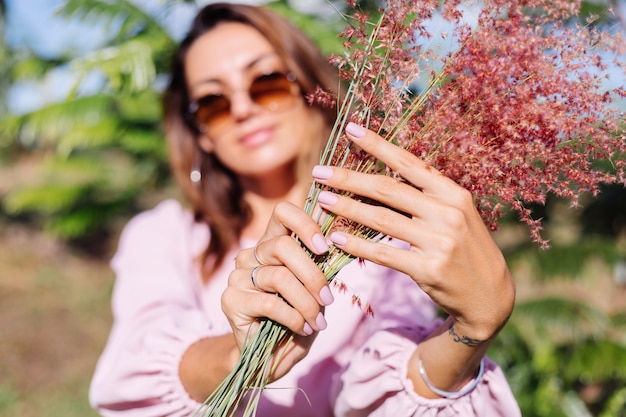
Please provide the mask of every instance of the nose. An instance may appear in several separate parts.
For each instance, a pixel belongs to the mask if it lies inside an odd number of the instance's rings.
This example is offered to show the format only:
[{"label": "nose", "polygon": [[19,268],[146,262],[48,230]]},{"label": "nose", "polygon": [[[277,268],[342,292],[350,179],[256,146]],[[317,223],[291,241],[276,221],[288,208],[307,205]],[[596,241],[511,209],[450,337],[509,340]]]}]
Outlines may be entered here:
[{"label": "nose", "polygon": [[251,98],[248,92],[249,91],[242,90],[232,93],[230,98],[231,102],[231,113],[232,117],[236,120],[242,120],[246,118],[253,113],[256,108],[256,104]]}]

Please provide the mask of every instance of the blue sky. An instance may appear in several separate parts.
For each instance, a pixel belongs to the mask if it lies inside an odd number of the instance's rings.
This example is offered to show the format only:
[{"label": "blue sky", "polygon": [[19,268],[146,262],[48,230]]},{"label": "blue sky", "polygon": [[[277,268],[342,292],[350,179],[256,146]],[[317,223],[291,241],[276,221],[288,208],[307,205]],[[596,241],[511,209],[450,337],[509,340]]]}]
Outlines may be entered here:
[{"label": "blue sky", "polygon": [[[6,0],[7,14],[6,39],[12,47],[28,47],[41,56],[51,58],[70,55],[77,56],[98,48],[105,42],[107,35],[105,28],[90,21],[68,20],[55,14],[59,7],[63,4],[64,0]],[[66,70],[61,68],[53,70],[41,82],[25,82],[14,86],[9,93],[8,102],[10,111],[17,113],[28,112],[48,103],[63,100],[73,83]],[[140,7],[159,19],[175,38],[182,38],[198,6],[179,4],[164,11],[165,0],[131,0]],[[313,3],[327,0],[294,0],[295,3],[304,2],[309,6]],[[238,0],[252,4],[259,4],[267,2],[267,0]],[[199,5],[207,3],[211,0],[196,0]]]},{"label": "blue sky", "polygon": [[[44,57],[53,58],[69,54],[77,56],[99,47],[105,42],[107,35],[105,28],[90,21],[69,20],[57,15],[56,12],[64,0],[6,0],[7,8],[7,17],[6,38],[12,47],[27,47]],[[9,108],[12,112],[21,113],[31,111],[47,103],[63,100],[73,83],[64,68],[52,70],[41,82],[25,82],[14,86],[9,93]],[[166,25],[175,37],[182,36],[195,12],[192,6],[180,6],[168,11]],[[156,13],[163,4],[163,0],[137,0],[136,3],[146,10]]]},{"label": "blue sky", "polygon": [[[49,58],[53,58],[71,52],[75,54],[80,54],[98,47],[101,43],[105,35],[104,30],[75,21],[69,21],[54,15],[62,0],[7,0],[7,15],[6,38],[8,43],[14,48],[25,47],[32,49],[39,55]],[[40,82],[24,82],[13,86],[8,94],[8,106],[10,111],[17,113],[24,113],[35,109],[42,105],[63,99],[71,87],[72,81],[63,70],[53,70]]]},{"label": "blue sky", "polygon": [[[104,28],[93,23],[74,20],[67,20],[54,14],[64,0],[6,0],[7,8],[7,24],[6,31],[7,41],[13,46],[27,46],[43,56],[54,57],[67,54],[80,55],[100,46],[106,38],[106,32]],[[63,69],[53,71],[41,82],[24,83],[14,88],[9,95],[9,110],[19,113],[27,112],[47,103],[62,100],[73,83]],[[180,5],[168,10],[165,16],[163,12],[164,0],[132,0],[145,10],[159,17],[175,38],[182,37],[196,9],[194,6]],[[291,0],[290,4],[297,9],[310,12],[313,5],[317,5],[318,12],[322,3],[327,0]],[[617,10],[626,21],[626,0],[617,0],[617,4],[622,5]],[[267,0],[243,0],[252,4],[263,4]],[[198,3],[206,3],[210,0],[198,0]]]},{"label": "blue sky", "polygon": [[[78,56],[97,48],[105,42],[107,35],[105,28],[90,21],[68,20],[55,14],[59,7],[63,4],[64,0],[6,0],[7,16],[6,39],[12,47],[26,47],[35,51],[38,55],[49,58],[71,55]],[[63,100],[73,83],[66,70],[62,68],[53,70],[41,82],[25,82],[14,86],[9,93],[9,110],[18,114],[28,112],[48,103]],[[140,7],[159,19],[175,38],[182,38],[198,6],[178,4],[165,10],[166,0],[131,0]],[[291,6],[304,11],[316,5],[317,13],[325,8],[320,6],[328,0],[290,0]],[[269,0],[237,0],[251,4],[264,4]],[[205,4],[212,0],[196,0],[197,5]]]},{"label": "blue sky", "polygon": [[62,0],[7,0],[7,39],[13,46],[28,46],[43,56],[50,57],[58,56],[69,50],[74,51],[84,51],[95,48],[101,41],[104,34],[103,29],[83,24],[77,21],[69,21],[54,15]]},{"label": "blue sky", "polygon": [[[82,52],[90,50],[98,46],[106,34],[103,27],[87,22],[82,22],[75,20],[67,20],[55,14],[56,10],[63,4],[64,0],[6,0],[7,8],[7,37],[11,45],[27,45],[43,56],[56,56],[68,51]],[[153,15],[162,17],[162,22],[170,31],[174,37],[182,37],[197,7],[189,5],[177,5],[169,9],[165,18],[163,11],[166,0],[131,0],[136,4]],[[261,0],[239,0],[252,4],[258,4],[268,2]],[[299,0],[305,3],[315,3],[320,0]],[[198,0],[197,4],[206,4],[210,0]]]}]

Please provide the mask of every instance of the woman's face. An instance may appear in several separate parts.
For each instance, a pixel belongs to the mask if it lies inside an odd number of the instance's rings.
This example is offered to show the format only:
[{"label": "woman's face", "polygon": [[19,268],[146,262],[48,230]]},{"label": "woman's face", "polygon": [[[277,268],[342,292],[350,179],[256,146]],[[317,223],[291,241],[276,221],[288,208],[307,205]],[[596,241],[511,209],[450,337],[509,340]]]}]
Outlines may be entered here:
[{"label": "woman's face", "polygon": [[[185,56],[185,73],[191,101],[210,104],[209,110],[203,113],[210,121],[199,138],[200,146],[207,152],[213,152],[221,162],[242,177],[259,178],[270,175],[293,175],[293,165],[309,137],[307,126],[312,111],[305,103],[297,84],[277,81],[279,86],[286,86],[278,102],[268,104],[255,93],[260,85],[254,81],[267,75],[287,74],[287,69],[268,41],[252,27],[241,23],[227,22],[220,24],[194,41]],[[213,95],[222,96],[201,100]],[[253,94],[249,94],[252,85]]]}]

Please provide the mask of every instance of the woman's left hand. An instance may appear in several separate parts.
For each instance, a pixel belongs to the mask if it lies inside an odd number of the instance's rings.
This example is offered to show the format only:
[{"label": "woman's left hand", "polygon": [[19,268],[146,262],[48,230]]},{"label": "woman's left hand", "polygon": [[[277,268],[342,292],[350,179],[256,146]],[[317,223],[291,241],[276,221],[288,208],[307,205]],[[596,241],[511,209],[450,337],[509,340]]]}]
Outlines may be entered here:
[{"label": "woman's left hand", "polygon": [[314,168],[313,175],[318,182],[332,188],[346,191],[378,201],[388,207],[362,203],[348,197],[323,191],[318,201],[323,208],[410,244],[410,249],[406,250],[381,243],[374,243],[347,233],[335,232],[329,238],[337,246],[351,254],[406,273],[438,304],[453,317],[455,329],[460,333],[482,340],[487,340],[497,333],[511,313],[514,303],[514,284],[503,256],[478,213],[471,193],[412,154],[389,142],[372,132],[351,123],[346,130],[353,142],[366,152],[379,159],[398,174],[404,181],[387,176],[365,174],[337,167],[319,166]]},{"label": "woman's left hand", "polygon": [[270,380],[274,380],[282,376],[307,354],[318,332],[326,328],[323,308],[333,302],[333,298],[325,276],[310,256],[294,238],[294,233],[310,251],[319,255],[328,250],[328,246],[317,223],[301,209],[290,203],[282,202],[275,207],[264,234],[255,247],[239,251],[235,259],[235,268],[229,276],[228,286],[222,296],[222,308],[232,327],[236,345],[239,352],[260,326],[260,318],[268,318],[290,329],[293,333],[293,339],[285,342],[278,348],[279,354],[274,357],[280,360],[271,367],[273,371]]}]

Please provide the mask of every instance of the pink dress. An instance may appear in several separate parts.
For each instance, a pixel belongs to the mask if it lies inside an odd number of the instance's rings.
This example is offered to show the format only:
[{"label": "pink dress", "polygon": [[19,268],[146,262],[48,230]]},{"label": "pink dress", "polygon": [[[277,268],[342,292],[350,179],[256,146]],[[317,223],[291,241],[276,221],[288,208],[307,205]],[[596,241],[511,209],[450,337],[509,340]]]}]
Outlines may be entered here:
[{"label": "pink dress", "polygon": [[[456,400],[422,398],[413,391],[410,381],[405,377],[408,360],[416,345],[434,325],[435,307],[431,300],[410,278],[393,270],[370,263],[353,262],[341,271],[332,290],[336,301],[326,309],[328,328],[319,334],[309,354],[286,375],[265,389],[257,417],[402,416],[516,417],[521,415],[502,371],[489,360],[481,381],[472,392]],[[90,403],[101,415],[125,417],[192,416],[201,406],[186,393],[178,376],[179,361],[188,347],[203,338],[229,333],[231,329],[221,309],[220,298],[232,269],[235,250],[208,284],[202,285],[196,260],[210,238],[207,227],[194,222],[192,215],[177,202],[169,200],[133,218],[125,228],[112,264],[117,276],[112,301],[114,320],[108,342],[98,362],[90,389]],[[373,308],[374,316],[368,315],[352,303],[354,294]],[[240,247],[251,247],[255,242],[243,240]]]}]

